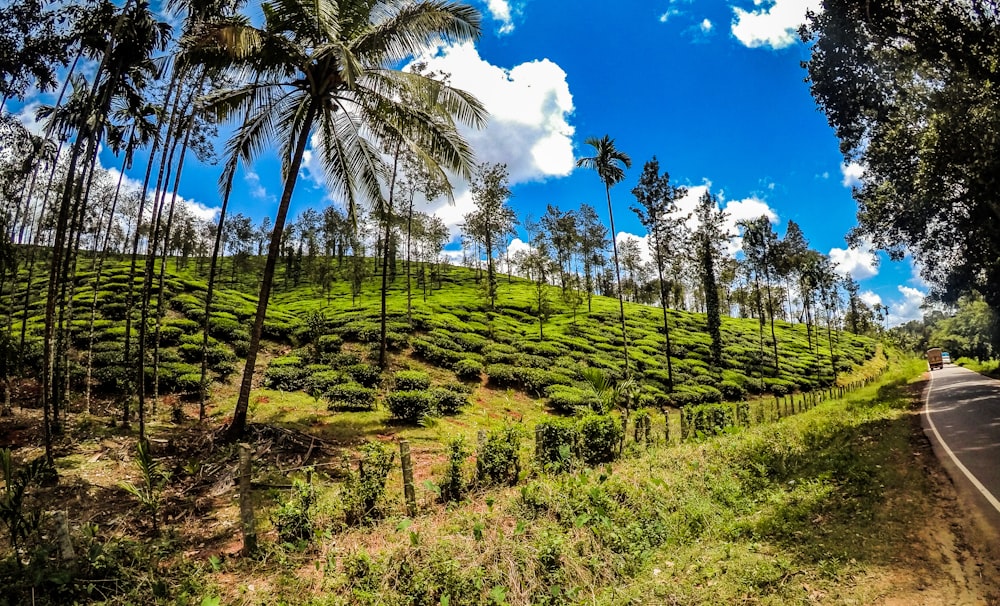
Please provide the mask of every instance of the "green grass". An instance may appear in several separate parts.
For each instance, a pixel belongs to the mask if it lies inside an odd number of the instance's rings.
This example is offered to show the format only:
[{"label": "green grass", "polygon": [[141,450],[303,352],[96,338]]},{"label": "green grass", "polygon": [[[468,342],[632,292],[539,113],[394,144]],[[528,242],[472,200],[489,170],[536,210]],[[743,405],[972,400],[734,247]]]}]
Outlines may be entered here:
[{"label": "green grass", "polygon": [[[513,489],[474,493],[469,501],[444,509],[424,504],[417,519],[405,519],[398,495],[398,475],[390,477],[389,517],[372,528],[342,531],[300,552],[276,548],[264,569],[248,562],[231,561],[219,574],[209,573],[200,579],[207,585],[236,577],[259,585],[263,574],[267,586],[255,599],[293,604],[388,603],[496,603],[500,594],[508,604],[745,603],[780,604],[804,602],[821,595],[840,603],[872,603],[887,588],[872,579],[899,564],[900,553],[912,548],[911,525],[925,513],[928,479],[910,462],[912,396],[906,384],[923,370],[920,360],[899,362],[882,382],[859,390],[840,400],[829,400],[800,415],[695,443],[645,448],[630,446],[626,458],[612,465],[565,474],[532,474]],[[317,518],[330,524],[336,505],[335,489],[324,489]],[[440,440],[434,429],[412,430],[412,440]],[[328,554],[317,574],[302,574],[320,554]]]}]

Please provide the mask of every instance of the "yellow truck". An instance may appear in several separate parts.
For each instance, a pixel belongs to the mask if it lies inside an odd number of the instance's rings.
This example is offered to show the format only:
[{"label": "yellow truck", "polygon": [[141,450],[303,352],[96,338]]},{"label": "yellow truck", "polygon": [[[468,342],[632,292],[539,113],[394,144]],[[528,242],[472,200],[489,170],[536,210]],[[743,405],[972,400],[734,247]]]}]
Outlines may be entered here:
[{"label": "yellow truck", "polygon": [[942,369],[944,365],[942,351],[940,348],[932,348],[927,350],[926,354],[928,363],[930,370]]}]

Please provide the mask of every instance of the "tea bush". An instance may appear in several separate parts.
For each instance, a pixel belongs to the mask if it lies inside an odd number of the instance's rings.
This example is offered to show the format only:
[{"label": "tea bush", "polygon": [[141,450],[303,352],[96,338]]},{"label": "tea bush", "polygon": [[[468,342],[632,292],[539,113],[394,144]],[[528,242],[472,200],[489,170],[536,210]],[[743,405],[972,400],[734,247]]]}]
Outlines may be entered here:
[{"label": "tea bush", "polygon": [[305,370],[297,366],[289,365],[275,365],[272,363],[264,373],[263,382],[265,387],[281,391],[294,391],[302,389],[305,385],[306,381],[306,377]]},{"label": "tea bush", "polygon": [[516,486],[521,469],[519,455],[522,436],[524,432],[522,427],[508,424],[503,427],[491,431],[487,434],[485,442],[479,445],[476,458],[476,483],[481,486]]},{"label": "tea bush", "polygon": [[579,419],[578,423],[579,443],[578,441],[579,457],[586,465],[594,465],[614,461],[618,455],[624,434],[621,422],[617,417],[610,415],[589,414]]},{"label": "tea bush", "polygon": [[398,371],[393,375],[393,382],[395,390],[400,391],[408,391],[425,390],[430,387],[431,381],[429,376],[426,372],[410,370]]},{"label": "tea bush", "polygon": [[583,389],[576,387],[564,385],[550,385],[545,391],[550,406],[556,410],[563,413],[570,413],[582,408],[591,409],[601,406],[600,398],[594,393],[592,389]]},{"label": "tea bush", "polygon": [[360,410],[370,410],[374,409],[376,400],[376,390],[372,388],[368,388],[353,382],[348,382],[344,383],[336,384],[327,389],[325,396],[330,403],[330,409],[342,408]]},{"label": "tea bush", "polygon": [[365,387],[372,388],[377,387],[381,379],[381,371],[377,366],[366,364],[356,364],[345,368],[345,372],[353,378],[358,383]]},{"label": "tea bush", "polygon": [[469,402],[466,393],[445,387],[437,387],[429,390],[429,396],[431,404],[431,409],[429,412],[442,415],[449,416],[458,414]]},{"label": "tea bush", "polygon": [[295,478],[289,498],[272,514],[272,521],[278,534],[279,541],[286,543],[291,543],[310,540],[314,535],[313,508],[316,498],[314,487],[310,484]]},{"label": "tea bush", "polygon": [[388,394],[385,398],[385,403],[393,418],[411,423],[415,423],[425,416],[433,413],[433,403],[429,392],[422,390],[416,391],[395,391]]},{"label": "tea bush", "polygon": [[456,502],[462,500],[467,492],[468,484],[464,476],[464,464],[469,452],[464,436],[459,435],[449,441],[447,446],[448,454],[448,463],[440,485],[441,501],[446,502]]},{"label": "tea bush", "polygon": [[367,442],[361,446],[357,472],[351,472],[345,482],[342,497],[345,515],[345,523],[349,526],[355,526],[375,519],[381,515],[380,503],[384,497],[387,477],[393,466],[394,454],[385,446],[377,442]]},{"label": "tea bush", "polygon": [[682,411],[683,419],[682,426],[684,430],[682,437],[684,439],[697,436],[710,436],[720,434],[737,424],[736,411],[734,406],[726,404],[706,404],[687,408]]},{"label": "tea bush", "polygon": [[340,351],[344,340],[338,334],[327,334],[319,337],[317,341],[317,349],[323,354],[334,354]]},{"label": "tea bush", "polygon": [[535,426],[535,463],[542,468],[557,471],[567,471],[574,466],[575,456],[579,434],[575,420],[571,418],[554,418],[541,421]]},{"label": "tea bush", "polygon": [[452,368],[458,378],[470,381],[477,381],[481,378],[484,368],[483,364],[477,360],[469,358],[463,358],[454,364]]},{"label": "tea bush", "polygon": [[328,393],[332,387],[346,382],[349,378],[342,371],[329,370],[319,370],[311,372],[305,380],[304,385],[304,389],[310,393]]}]

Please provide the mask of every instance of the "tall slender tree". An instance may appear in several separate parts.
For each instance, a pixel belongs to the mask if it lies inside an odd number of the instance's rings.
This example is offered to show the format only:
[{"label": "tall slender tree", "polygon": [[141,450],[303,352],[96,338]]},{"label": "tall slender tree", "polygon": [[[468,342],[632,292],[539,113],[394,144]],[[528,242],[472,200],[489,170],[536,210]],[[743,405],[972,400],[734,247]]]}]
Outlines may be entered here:
[{"label": "tall slender tree", "polygon": [[657,271],[660,303],[663,314],[663,327],[665,339],[665,356],[668,374],[668,391],[673,391],[673,371],[671,358],[672,354],[669,322],[667,309],[669,305],[670,291],[666,278],[674,252],[683,248],[683,221],[678,215],[677,200],[685,195],[686,190],[671,185],[669,174],[665,170],[661,175],[658,161],[655,156],[645,164],[639,182],[632,192],[636,198],[638,206],[632,208],[649,234],[649,245]]},{"label": "tall slender tree", "polygon": [[513,233],[518,222],[514,210],[506,203],[511,196],[507,167],[503,164],[484,164],[479,166],[469,189],[477,209],[465,215],[464,230],[470,239],[481,245],[486,256],[486,294],[491,308],[495,307],[497,292],[497,284],[495,258],[499,245],[509,234]]},{"label": "tall slender tree", "polygon": [[[775,326],[775,313],[772,289],[772,280],[775,264],[775,250],[777,242],[777,236],[773,230],[769,219],[765,215],[755,219],[744,221],[739,224],[743,231],[743,251],[753,271],[756,284],[756,298],[758,302],[760,326],[763,330],[765,318],[769,318],[771,338],[774,357],[774,369],[776,377],[780,371],[780,364]],[[760,281],[763,276],[767,303],[765,311],[764,307]]]},{"label": "tall slender tree", "polygon": [[712,364],[718,370],[722,369],[721,306],[719,292],[718,268],[721,257],[721,249],[729,236],[724,227],[724,213],[719,207],[717,198],[706,191],[699,200],[694,213],[698,223],[693,235],[695,252],[705,303],[707,330],[711,339],[710,351]]},{"label": "tall slender tree", "polygon": [[624,310],[624,303],[612,204],[610,194],[610,188],[624,179],[624,170],[631,167],[631,160],[629,156],[616,148],[614,140],[606,135],[599,139],[592,137],[587,139],[585,143],[594,148],[594,156],[584,157],[577,160],[576,166],[593,169],[597,172],[606,189],[611,235],[614,257],[615,272],[620,311],[620,321],[623,344],[624,372],[626,378],[630,375],[628,349],[628,342]]},{"label": "tall slender tree", "polygon": [[596,277],[606,260],[607,236],[607,229],[600,221],[594,208],[587,204],[582,204],[578,212],[580,257],[581,256],[584,275],[584,288],[586,292],[588,312],[592,310],[592,296],[596,288]]}]

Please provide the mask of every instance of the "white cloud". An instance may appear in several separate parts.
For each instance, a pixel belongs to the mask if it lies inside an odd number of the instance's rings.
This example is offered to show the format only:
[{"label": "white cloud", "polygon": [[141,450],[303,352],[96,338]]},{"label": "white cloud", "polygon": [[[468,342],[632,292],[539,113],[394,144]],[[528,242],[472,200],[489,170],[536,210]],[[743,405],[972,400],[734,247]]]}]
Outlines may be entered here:
[{"label": "white cloud", "polygon": [[854,162],[841,165],[841,171],[843,176],[842,183],[845,187],[858,187],[862,185],[862,180],[865,172],[864,168],[861,164]]},{"label": "white cloud", "polygon": [[869,290],[861,292],[858,296],[861,301],[866,305],[872,309],[876,304],[882,304],[882,300],[880,296],[872,291]]},{"label": "white cloud", "polygon": [[42,104],[36,101],[25,104],[15,116],[24,126],[29,132],[37,136],[43,135],[44,131],[44,125],[36,119],[36,112]]},{"label": "white cloud", "polygon": [[502,35],[511,33],[514,29],[512,18],[512,13],[510,3],[506,0],[487,0],[487,9],[493,19],[499,22],[500,26],[497,33]]},{"label": "white cloud", "polygon": [[778,224],[779,218],[775,211],[768,206],[766,202],[754,196],[740,200],[726,202],[723,208],[726,215],[725,228],[730,234],[734,234],[730,239],[727,247],[730,255],[734,255],[742,249],[742,236],[734,235],[740,233],[737,223],[741,221],[747,221],[756,219],[762,216],[766,216],[771,224]]},{"label": "white cloud", "polygon": [[476,95],[490,113],[489,124],[481,131],[464,132],[477,152],[479,161],[507,163],[512,183],[544,179],[548,176],[567,176],[574,168],[572,140],[574,129],[567,120],[574,108],[565,70],[548,59],[530,61],[507,69],[492,65],[480,57],[477,49],[471,43],[446,48],[437,56],[428,60],[428,69],[450,73],[452,85]]},{"label": "white cloud", "polygon": [[649,238],[648,234],[642,235],[637,235],[622,231],[619,231],[616,236],[616,241],[620,251],[624,240],[633,239],[638,241],[640,253],[640,257],[643,263],[649,263],[653,261],[653,256],[650,247]]},{"label": "white cloud", "polygon": [[518,238],[514,238],[508,246],[505,256],[512,258],[520,251],[531,252],[534,248],[534,247]]},{"label": "white cloud", "polygon": [[659,16],[659,23],[666,23],[673,17],[677,16],[681,14],[679,10],[672,8],[666,11]]},{"label": "white cloud", "polygon": [[744,45],[751,48],[760,47],[768,47],[772,49],[779,49],[787,47],[795,43],[799,26],[803,24],[808,10],[817,10],[819,6],[818,0],[754,0],[755,7],[749,11],[733,6],[734,16],[731,28],[732,34]]},{"label": "white cloud", "polygon": [[860,247],[847,249],[833,248],[829,251],[829,256],[834,265],[835,272],[843,276],[849,275],[858,280],[863,280],[878,275],[878,260],[873,251],[870,243],[864,242]]},{"label": "white cloud", "polygon": [[[199,201],[188,199],[178,195],[175,203],[185,207],[192,217],[205,221],[212,220],[217,216],[220,211],[220,207],[211,207]],[[126,190],[141,191],[142,183],[138,180],[131,177],[126,174],[122,181],[122,187]],[[118,169],[114,168],[107,169],[109,176],[113,181],[117,181],[120,173]],[[171,192],[167,192],[164,204],[169,205],[171,201]],[[154,198],[154,192],[150,191],[147,195],[147,200],[152,201]],[[146,213],[150,213],[151,209],[148,203]]]},{"label": "white cloud", "polygon": [[707,34],[714,28],[713,23],[709,19],[705,18],[699,26],[702,32]]},{"label": "white cloud", "polygon": [[[737,223],[742,220],[756,219],[765,215],[772,224],[779,224],[779,216],[766,202],[754,196],[738,200],[726,201],[724,194],[719,193],[718,197],[725,216],[724,229],[733,234],[727,246],[728,254],[735,255],[742,247],[742,238],[738,236]],[[707,181],[702,185],[687,187],[687,194],[677,202],[678,210],[676,215],[687,216],[685,223],[688,229],[692,231],[698,227],[698,220],[693,214],[700,198],[711,189],[711,182]]]},{"label": "white cloud", "polygon": [[735,232],[736,222],[755,219],[765,215],[772,224],[778,223],[779,219],[775,211],[764,201],[754,196],[752,196],[741,200],[726,202],[724,209],[728,217],[727,226]]},{"label": "white cloud", "polygon": [[888,318],[888,326],[896,326],[914,320],[918,320],[922,318],[923,313],[922,308],[926,295],[926,293],[914,288],[901,285],[897,287],[903,297],[901,300],[891,303]]},{"label": "white cloud", "polygon": [[[574,109],[566,72],[557,64],[547,59],[534,60],[508,68],[493,65],[481,58],[474,44],[464,44],[437,49],[435,54],[421,58],[429,70],[449,74],[451,85],[475,95],[489,112],[488,124],[481,130],[459,127],[476,153],[476,161],[480,163],[503,163],[507,165],[511,185],[570,175],[575,167],[573,140],[575,130],[569,121]],[[419,200],[414,204],[418,210],[437,214],[449,227],[453,237],[457,235],[464,216],[474,208],[467,184],[453,176],[454,204],[450,204],[443,198],[426,204]],[[303,174],[316,186],[323,187],[324,177],[319,155],[313,151],[320,145],[315,134],[303,160]]]},{"label": "white cloud", "polygon": [[276,202],[276,196],[268,192],[266,188],[262,184],[259,175],[251,169],[247,169],[244,174],[244,179],[249,188],[250,194],[254,199],[271,203]]}]

